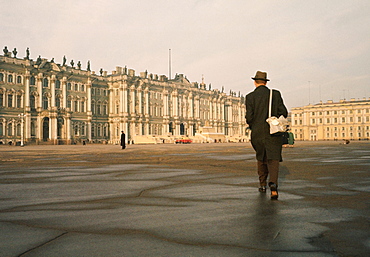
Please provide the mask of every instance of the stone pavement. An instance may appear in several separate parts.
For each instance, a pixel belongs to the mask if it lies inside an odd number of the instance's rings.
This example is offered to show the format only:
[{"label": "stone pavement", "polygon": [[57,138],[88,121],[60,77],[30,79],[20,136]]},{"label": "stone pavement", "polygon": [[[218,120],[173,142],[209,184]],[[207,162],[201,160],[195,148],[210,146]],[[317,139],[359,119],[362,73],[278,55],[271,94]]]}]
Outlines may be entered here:
[{"label": "stone pavement", "polygon": [[295,148],[285,148],[280,170],[279,201],[271,201],[268,194],[259,194],[254,153],[249,143],[170,145],[130,145],[124,150],[112,145],[42,146],[0,146],[0,256],[164,256],[318,256],[370,256],[369,207],[370,177],[370,142],[360,141],[341,146],[338,142],[297,142]]}]

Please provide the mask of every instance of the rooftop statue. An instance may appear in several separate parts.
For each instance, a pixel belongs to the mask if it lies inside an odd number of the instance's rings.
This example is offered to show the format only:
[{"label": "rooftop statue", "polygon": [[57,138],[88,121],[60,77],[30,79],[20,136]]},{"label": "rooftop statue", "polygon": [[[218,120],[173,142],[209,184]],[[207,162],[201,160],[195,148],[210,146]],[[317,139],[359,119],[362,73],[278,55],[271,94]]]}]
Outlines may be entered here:
[{"label": "rooftop statue", "polygon": [[16,58],[17,52],[16,48],[14,48],[13,52],[12,50],[14,57],[15,58]]},{"label": "rooftop statue", "polygon": [[26,53],[26,59],[29,59],[30,55],[30,52],[28,47],[27,46]]},{"label": "rooftop statue", "polygon": [[40,65],[42,61],[41,58],[40,54],[38,58],[37,57],[36,65]]},{"label": "rooftop statue", "polygon": [[3,50],[4,54],[4,56],[9,57],[9,52],[7,48],[7,46],[5,46]]},{"label": "rooftop statue", "polygon": [[63,58],[63,64],[61,65],[65,66],[66,62],[67,61],[65,55]]}]

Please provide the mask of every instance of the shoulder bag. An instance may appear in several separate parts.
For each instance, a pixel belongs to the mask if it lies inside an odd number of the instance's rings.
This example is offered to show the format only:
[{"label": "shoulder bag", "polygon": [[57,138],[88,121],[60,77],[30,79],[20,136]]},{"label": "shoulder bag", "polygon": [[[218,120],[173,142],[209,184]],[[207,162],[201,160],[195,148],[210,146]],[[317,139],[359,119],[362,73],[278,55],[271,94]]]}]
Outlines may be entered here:
[{"label": "shoulder bag", "polygon": [[269,108],[269,112],[268,119],[265,121],[269,124],[270,128],[270,133],[271,135],[276,134],[280,132],[286,132],[288,123],[287,119],[282,115],[278,118],[274,116],[271,116],[272,102],[272,94],[273,90],[271,89],[270,89]]}]

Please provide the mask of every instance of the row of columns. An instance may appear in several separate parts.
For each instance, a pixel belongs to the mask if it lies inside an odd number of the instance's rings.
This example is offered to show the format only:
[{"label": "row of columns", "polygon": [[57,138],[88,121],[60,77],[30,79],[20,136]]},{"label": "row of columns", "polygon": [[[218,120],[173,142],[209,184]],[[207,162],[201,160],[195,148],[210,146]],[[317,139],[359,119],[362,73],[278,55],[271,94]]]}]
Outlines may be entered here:
[{"label": "row of columns", "polygon": [[[44,91],[43,82],[43,75],[41,72],[36,78],[36,96],[35,107],[38,113],[36,120],[36,139],[41,140],[43,136],[43,122],[44,118],[49,118],[49,139],[55,143],[58,141],[58,112],[56,104],[56,76],[52,74],[50,81],[50,92],[51,96],[50,103],[50,107],[47,111],[44,116],[42,112],[43,111],[42,104]],[[72,138],[71,114],[67,109],[67,77],[63,77],[61,81],[62,99],[60,108],[65,109],[65,115],[63,115],[64,123],[63,129],[64,133],[62,138],[68,142],[70,142]],[[26,70],[25,81],[25,91],[24,104],[25,108],[24,121],[24,132],[26,140],[31,138],[31,117],[30,94],[30,72]],[[86,99],[87,97],[87,115],[88,117],[86,121],[87,127],[87,138],[91,141],[91,122],[92,118],[91,105],[91,88],[92,84],[90,79],[88,77]]]},{"label": "row of columns", "polygon": [[[137,87],[134,85],[129,86],[126,81],[122,80],[118,86],[118,99],[115,95],[117,88],[114,88],[112,82],[109,83],[110,113],[111,135],[110,141],[116,144],[120,136],[120,131],[124,131],[128,134],[126,138],[129,139],[137,135],[149,135],[150,131],[149,117],[151,116],[150,109],[150,96],[148,87],[143,88],[142,81]],[[169,125],[171,121],[173,125],[174,135],[180,135],[180,126],[183,122],[190,135],[193,135],[194,124],[200,125],[200,97],[197,95],[193,96],[192,92],[183,97],[181,102],[185,105],[180,115],[179,107],[180,103],[179,92],[175,89],[170,94],[165,87],[163,92],[163,111],[162,132],[165,136],[169,134]],[[216,126],[219,133],[225,133],[225,123],[228,128],[228,133],[232,133],[232,129],[234,124],[233,117],[233,106],[231,101],[226,104],[223,100],[217,99],[213,99],[209,101],[209,116],[212,126]],[[237,128],[239,135],[243,135],[244,121],[243,113],[239,110],[237,116],[239,117],[238,128]],[[115,110],[117,104],[119,110],[117,114]]]}]

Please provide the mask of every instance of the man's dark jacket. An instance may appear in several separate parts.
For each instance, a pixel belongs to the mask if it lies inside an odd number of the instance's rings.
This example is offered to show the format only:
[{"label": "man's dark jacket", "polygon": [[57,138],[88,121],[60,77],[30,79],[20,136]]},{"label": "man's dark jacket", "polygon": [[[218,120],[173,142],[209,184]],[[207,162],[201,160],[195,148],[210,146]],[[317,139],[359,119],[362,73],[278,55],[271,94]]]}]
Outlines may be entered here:
[{"label": "man's dark jacket", "polygon": [[[253,147],[256,152],[256,160],[263,161],[266,154],[266,159],[277,160],[282,161],[281,151],[282,153],[282,141],[281,136],[271,136],[269,132],[269,126],[266,120],[268,118],[268,114],[270,89],[265,86],[258,86],[255,90],[246,96],[246,121],[252,131],[251,138],[251,142]],[[283,102],[280,92],[276,90],[273,90],[272,105],[272,116],[280,117],[282,115],[287,118],[288,112]]]}]

